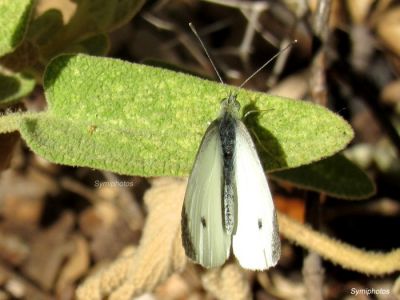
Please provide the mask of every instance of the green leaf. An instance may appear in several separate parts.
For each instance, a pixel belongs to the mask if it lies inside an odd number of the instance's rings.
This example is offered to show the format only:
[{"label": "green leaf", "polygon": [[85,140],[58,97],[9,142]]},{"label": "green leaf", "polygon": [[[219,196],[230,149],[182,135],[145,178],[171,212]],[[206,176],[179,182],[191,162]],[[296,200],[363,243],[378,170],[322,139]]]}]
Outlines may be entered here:
[{"label": "green leaf", "polygon": [[[81,55],[62,55],[53,60],[48,67],[44,77],[44,85],[49,109],[44,113],[22,118],[20,130],[23,137],[32,150],[49,160],[64,164],[90,167],[110,170],[120,173],[146,176],[161,175],[188,175],[201,139],[209,123],[219,115],[220,106],[219,102],[228,95],[230,91],[238,91],[236,87],[227,86],[188,75],[158,68],[124,62],[119,60]],[[322,107],[301,101],[282,98],[240,89],[238,99],[244,107],[250,105],[266,111],[257,117],[259,128],[250,127],[250,131],[258,133],[262,129],[262,144],[274,158],[265,160],[265,168],[270,169],[296,167],[331,155],[344,148],[353,136],[352,128],[341,118]]]},{"label": "green leaf", "polygon": [[63,27],[63,19],[62,14],[59,10],[55,9],[49,9],[39,16],[33,20],[30,26],[28,31],[27,36],[29,40],[35,43],[39,46],[45,45],[47,43],[51,42],[52,40],[59,32]]},{"label": "green leaf", "polygon": [[338,154],[323,160],[307,165],[292,169],[274,172],[269,176],[279,181],[284,181],[289,182],[299,187],[309,190],[326,193],[328,195],[339,198],[348,199],[364,199],[369,197],[375,193],[375,188],[374,184],[368,176],[356,165],[345,157]]},{"label": "green leaf", "polygon": [[33,0],[0,0],[0,56],[4,55],[11,52],[21,43],[25,33],[30,16],[33,5]]},{"label": "green leaf", "polygon": [[145,0],[75,0],[77,5],[75,13],[66,25],[57,32],[53,39],[49,40],[49,43],[41,49],[42,55],[45,59],[49,59],[62,52],[66,52],[66,47],[77,43],[88,38],[109,32],[126,23],[138,12],[145,2]]},{"label": "green leaf", "polygon": [[[103,32],[112,30],[128,22],[141,8],[144,4],[146,0],[78,0],[78,10],[76,14],[78,20],[84,21],[86,24],[90,24],[91,32]],[[85,20],[87,18],[89,22]]]},{"label": "green leaf", "polygon": [[22,74],[8,75],[4,75],[0,73],[0,109],[11,105],[17,102],[21,98],[25,96],[30,93],[33,89],[35,85],[34,79],[27,75]]},{"label": "green leaf", "polygon": [[70,53],[83,53],[92,55],[103,56],[107,54],[109,47],[109,40],[107,35],[103,34],[99,34],[88,38],[66,48],[65,52]]},{"label": "green leaf", "polygon": [[15,113],[4,115],[0,117],[0,134],[6,133],[10,133],[16,131],[20,129],[21,124],[25,118],[29,118],[32,114],[36,117],[38,116],[38,113],[35,113],[27,112],[25,113]]}]

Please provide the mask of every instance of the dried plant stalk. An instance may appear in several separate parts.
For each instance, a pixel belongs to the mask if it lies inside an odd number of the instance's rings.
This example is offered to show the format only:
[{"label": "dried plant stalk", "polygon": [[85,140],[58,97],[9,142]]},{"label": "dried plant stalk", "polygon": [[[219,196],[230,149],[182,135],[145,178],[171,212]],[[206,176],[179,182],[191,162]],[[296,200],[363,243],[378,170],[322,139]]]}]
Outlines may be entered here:
[{"label": "dried plant stalk", "polygon": [[223,268],[213,269],[209,270],[203,277],[202,279],[205,289],[218,299],[244,300],[252,298],[251,295],[249,280],[246,276],[245,271],[236,264],[232,263],[226,264]]},{"label": "dried plant stalk", "polygon": [[182,270],[187,262],[182,245],[180,229],[180,214],[186,185],[184,181],[170,178],[154,180],[153,186],[146,194],[144,199],[148,209],[148,216],[139,247],[130,257],[125,254],[107,268],[87,279],[80,287],[77,292],[77,299],[96,300],[106,298],[123,300],[153,290],[158,284],[166,279],[173,273]]},{"label": "dried plant stalk", "polygon": [[309,227],[301,224],[293,220],[279,212],[278,218],[281,233],[290,240],[309,250],[314,251],[326,259],[347,269],[353,270],[362,273],[373,275],[382,275],[392,273],[400,270],[400,249],[396,249],[388,253],[375,252],[363,250],[331,238],[319,232],[313,230]]}]

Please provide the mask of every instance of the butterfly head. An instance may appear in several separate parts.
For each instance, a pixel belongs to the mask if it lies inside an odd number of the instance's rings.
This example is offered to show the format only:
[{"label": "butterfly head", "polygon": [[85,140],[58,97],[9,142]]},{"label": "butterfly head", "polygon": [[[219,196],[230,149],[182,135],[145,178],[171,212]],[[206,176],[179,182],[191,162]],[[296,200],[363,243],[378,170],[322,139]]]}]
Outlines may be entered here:
[{"label": "butterfly head", "polygon": [[236,92],[235,94],[231,92],[230,93],[228,97],[223,99],[221,103],[221,111],[222,113],[227,112],[237,117],[239,116],[240,104],[237,100],[237,96]]}]

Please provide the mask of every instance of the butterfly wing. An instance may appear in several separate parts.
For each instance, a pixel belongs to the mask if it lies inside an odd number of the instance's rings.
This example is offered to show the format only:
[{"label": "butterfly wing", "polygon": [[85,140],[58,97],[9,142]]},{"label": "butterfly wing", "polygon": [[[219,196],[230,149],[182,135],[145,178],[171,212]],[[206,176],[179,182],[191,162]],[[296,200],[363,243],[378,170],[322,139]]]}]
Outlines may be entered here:
[{"label": "butterfly wing", "polygon": [[223,224],[222,196],[223,186],[223,163],[221,143],[218,129],[219,121],[214,121],[208,128],[200,146],[191,174],[189,178],[182,211],[182,239],[186,255],[196,262],[207,268],[216,267],[222,265],[226,260],[230,254],[231,240],[231,236],[225,232]]},{"label": "butterfly wing", "polygon": [[276,213],[266,177],[256,150],[254,144],[248,131],[244,124],[238,119],[236,134],[235,174],[237,193],[237,218],[236,229],[233,235],[233,251],[241,266],[248,269],[257,270],[264,270],[275,265],[280,257],[280,241],[279,237]]}]

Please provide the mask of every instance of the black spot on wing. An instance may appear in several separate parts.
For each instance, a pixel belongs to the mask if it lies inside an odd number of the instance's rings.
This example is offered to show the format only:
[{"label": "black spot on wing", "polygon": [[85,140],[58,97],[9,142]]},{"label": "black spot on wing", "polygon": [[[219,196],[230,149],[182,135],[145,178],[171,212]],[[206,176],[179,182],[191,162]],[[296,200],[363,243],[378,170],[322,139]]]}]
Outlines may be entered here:
[{"label": "black spot on wing", "polygon": [[197,255],[194,247],[191,235],[189,228],[189,224],[188,217],[186,213],[185,207],[184,205],[182,209],[181,220],[181,226],[182,242],[186,255],[192,259],[195,260]]},{"label": "black spot on wing", "polygon": [[258,229],[261,230],[263,226],[262,221],[262,219],[258,219]]},{"label": "black spot on wing", "polygon": [[201,219],[201,224],[203,228],[206,228],[207,226],[205,217],[202,216]]}]

